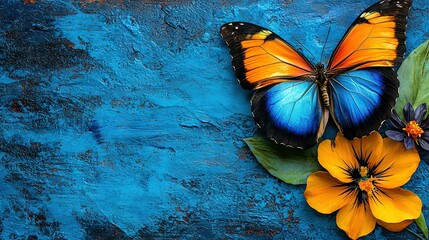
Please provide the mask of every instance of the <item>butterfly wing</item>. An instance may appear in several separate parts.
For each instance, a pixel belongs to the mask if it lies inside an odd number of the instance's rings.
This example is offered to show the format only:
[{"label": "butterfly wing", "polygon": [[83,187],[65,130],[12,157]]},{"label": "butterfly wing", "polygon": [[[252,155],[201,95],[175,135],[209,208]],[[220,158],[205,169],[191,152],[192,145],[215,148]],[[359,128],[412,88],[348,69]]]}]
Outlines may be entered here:
[{"label": "butterfly wing", "polygon": [[329,83],[331,91],[331,100],[332,98],[331,110],[334,114],[334,120],[342,133],[348,138],[360,137],[369,134],[370,132],[379,128],[382,122],[390,116],[391,110],[395,106],[395,101],[398,96],[398,90],[399,84],[396,73],[390,68],[365,68],[344,73],[331,78]]},{"label": "butterfly wing", "polygon": [[277,83],[304,76],[313,74],[314,68],[310,62],[290,45],[273,32],[251,23],[234,22],[226,24],[221,27],[221,34],[230,49],[232,61],[236,76],[243,88],[248,89],[257,89]]},{"label": "butterfly wing", "polygon": [[324,132],[329,115],[329,111],[321,105],[318,88],[315,82],[311,81],[287,81],[257,90],[251,100],[252,106],[252,111],[259,126],[265,131],[267,136],[277,142],[285,145],[294,147],[307,148],[316,144],[318,139]]},{"label": "butterfly wing", "polygon": [[411,5],[412,0],[384,0],[373,5],[364,11],[353,23],[334,51],[330,59],[327,69],[328,74],[337,74],[345,71],[361,69],[369,67],[392,67],[402,62],[405,50],[405,30],[408,12]]},{"label": "butterfly wing", "polygon": [[304,148],[314,145],[324,130],[329,114],[328,110],[321,106],[319,93],[314,78],[314,68],[309,61],[289,44],[274,33],[259,26],[249,23],[236,22],[226,24],[221,27],[221,34],[229,47],[236,76],[243,88],[256,90],[251,101],[253,114],[257,123],[268,137],[279,143],[294,147],[300,147]]},{"label": "butterfly wing", "polygon": [[326,73],[329,80],[329,88],[332,101],[330,108],[331,114],[340,131],[348,138],[361,137],[379,128],[382,122],[389,117],[398,95],[399,82],[396,74],[392,67],[402,62],[405,49],[405,34],[406,20],[412,0],[384,0],[369,7],[356,19],[339,44],[333,54],[327,67]]}]

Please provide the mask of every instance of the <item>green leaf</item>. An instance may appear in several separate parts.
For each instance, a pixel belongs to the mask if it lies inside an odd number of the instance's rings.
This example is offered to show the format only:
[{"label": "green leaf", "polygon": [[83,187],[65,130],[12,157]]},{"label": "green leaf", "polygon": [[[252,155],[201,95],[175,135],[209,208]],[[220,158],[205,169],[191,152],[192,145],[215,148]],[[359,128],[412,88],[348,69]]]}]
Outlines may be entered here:
[{"label": "green leaf", "polygon": [[279,145],[266,138],[259,137],[250,138],[244,139],[248,146],[259,162],[269,173],[287,183],[292,184],[305,184],[308,177],[311,173],[322,169],[317,160],[317,146],[306,150],[294,149]]},{"label": "green leaf", "polygon": [[422,231],[426,239],[428,239],[429,237],[428,227],[426,223],[425,218],[422,212],[420,216],[418,219],[415,220],[415,221],[417,225]]},{"label": "green leaf", "polygon": [[398,71],[398,78],[400,82],[399,93],[399,97],[395,106],[397,112],[401,113],[404,106],[408,101],[415,107],[423,103],[429,104],[429,40],[415,49],[404,61]]}]

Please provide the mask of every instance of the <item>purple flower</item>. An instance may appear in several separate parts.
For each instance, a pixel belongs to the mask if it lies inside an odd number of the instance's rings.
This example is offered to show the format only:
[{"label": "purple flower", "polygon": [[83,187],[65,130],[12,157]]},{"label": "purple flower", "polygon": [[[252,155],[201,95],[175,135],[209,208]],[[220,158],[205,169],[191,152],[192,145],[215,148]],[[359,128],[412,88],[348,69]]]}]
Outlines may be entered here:
[{"label": "purple flower", "polygon": [[386,130],[385,134],[393,140],[398,141],[403,141],[406,149],[414,148],[416,144],[425,150],[429,150],[429,115],[424,120],[427,110],[426,104],[420,104],[415,111],[409,102],[404,106],[403,113],[404,120],[401,119],[396,111],[393,109],[391,118],[389,120],[391,129]]}]

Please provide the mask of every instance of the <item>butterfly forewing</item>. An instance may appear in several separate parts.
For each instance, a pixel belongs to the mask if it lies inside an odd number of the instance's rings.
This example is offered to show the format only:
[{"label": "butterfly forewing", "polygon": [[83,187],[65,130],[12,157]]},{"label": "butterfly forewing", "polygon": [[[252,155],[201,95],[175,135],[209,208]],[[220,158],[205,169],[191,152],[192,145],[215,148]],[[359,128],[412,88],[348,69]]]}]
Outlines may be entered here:
[{"label": "butterfly forewing", "polygon": [[258,89],[267,86],[299,77],[313,74],[313,67],[307,59],[295,50],[292,46],[275,34],[268,30],[254,24],[239,22],[227,23],[221,27],[221,35],[229,46],[237,79],[238,79],[242,87],[248,89]]},{"label": "butterfly forewing", "polygon": [[412,0],[387,0],[376,3],[367,9],[355,20],[342,39],[336,48],[330,59],[327,69],[327,74],[335,74],[341,72],[371,67],[392,67],[402,62],[405,50],[405,30],[408,12],[411,5]]}]

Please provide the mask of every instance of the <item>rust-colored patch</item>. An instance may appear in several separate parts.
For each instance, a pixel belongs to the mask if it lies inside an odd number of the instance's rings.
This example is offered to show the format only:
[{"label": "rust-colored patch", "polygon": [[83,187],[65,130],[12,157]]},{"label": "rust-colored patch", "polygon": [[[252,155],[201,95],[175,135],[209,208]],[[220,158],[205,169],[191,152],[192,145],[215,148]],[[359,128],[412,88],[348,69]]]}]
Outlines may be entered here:
[{"label": "rust-colored patch", "polygon": [[284,0],[282,4],[282,6],[288,7],[287,6],[294,2],[294,0]]},{"label": "rust-colored patch", "polygon": [[85,1],[80,1],[84,3],[89,3],[89,4],[93,3],[104,4],[110,4],[114,5],[123,4],[124,1],[122,0],[83,0]]},{"label": "rust-colored patch", "polygon": [[94,5],[100,4],[112,6],[120,6],[124,4],[124,0],[82,0],[78,1],[80,6],[84,8],[89,7],[89,5],[91,5],[96,4]]},{"label": "rust-colored patch", "polygon": [[182,217],[183,221],[184,221],[188,223],[190,222],[191,214],[190,213],[186,213],[184,217]]},{"label": "rust-colored patch", "polygon": [[120,100],[114,99],[112,101],[112,105],[113,107],[118,106],[120,106],[124,103]]},{"label": "rust-colored patch", "polygon": [[262,230],[254,229],[247,229],[249,230],[245,230],[245,234],[249,234],[256,235],[254,234],[259,235],[263,235],[266,233]]},{"label": "rust-colored patch", "polygon": [[[36,36],[35,31],[31,31],[27,29],[11,29],[5,31],[4,36],[9,47],[4,49],[5,58],[1,59],[1,62],[7,71],[11,71],[15,69],[25,69],[41,71],[46,71],[71,68],[77,65],[82,66],[89,58],[87,51],[73,48],[74,44],[70,40],[63,38],[52,38],[53,32],[48,31],[40,33]],[[29,41],[34,37],[45,37],[43,41],[35,42]]]},{"label": "rust-colored patch", "polygon": [[19,105],[19,100],[15,99],[14,101],[13,99],[13,102],[11,106],[11,110],[14,112],[22,112],[22,108],[20,104]]},{"label": "rust-colored patch", "polygon": [[288,217],[284,219],[286,222],[291,223],[299,223],[299,217],[294,217],[294,209],[289,209],[288,213]]},{"label": "rust-colored patch", "polygon": [[47,113],[48,110],[43,108],[36,100],[27,98],[26,99],[25,96],[22,98],[16,99],[15,98],[11,104],[10,109],[14,112],[24,112],[24,109],[31,112],[43,113]]},{"label": "rust-colored patch", "polygon": [[189,1],[187,0],[143,0],[133,1],[129,3],[123,0],[79,0],[78,3],[82,8],[91,8],[91,6],[96,5],[102,5],[114,7],[128,8],[132,8],[134,6],[153,4],[167,5],[174,4],[189,3]]},{"label": "rust-colored patch", "polygon": [[245,236],[247,237],[252,236],[256,236],[260,237],[263,236],[267,237],[272,238],[280,233],[282,231],[279,229],[265,226],[261,226],[256,223],[250,222],[231,222],[226,226],[225,227],[225,232],[229,234],[237,234],[241,236]]},{"label": "rust-colored patch", "polygon": [[36,0],[24,0],[24,4],[35,4],[36,2]]},{"label": "rust-colored patch", "polygon": [[115,166],[114,162],[109,159],[105,159],[99,163],[101,164],[101,165],[108,168],[112,170],[114,170]]},{"label": "rust-colored patch", "polygon": [[22,190],[21,188],[21,193],[22,193],[25,199],[31,199],[32,197],[30,192],[27,188],[23,188]]},{"label": "rust-colored patch", "polygon": [[250,149],[246,146],[248,145],[241,147],[238,154],[239,159],[243,160],[249,158],[247,157],[251,156],[251,154]]},{"label": "rust-colored patch", "polygon": [[0,139],[0,151],[2,151],[12,156],[23,159],[33,159],[38,158],[43,149],[42,148],[42,144],[38,142],[30,142],[30,146],[19,144],[21,143],[13,142],[8,142],[4,139]]}]

